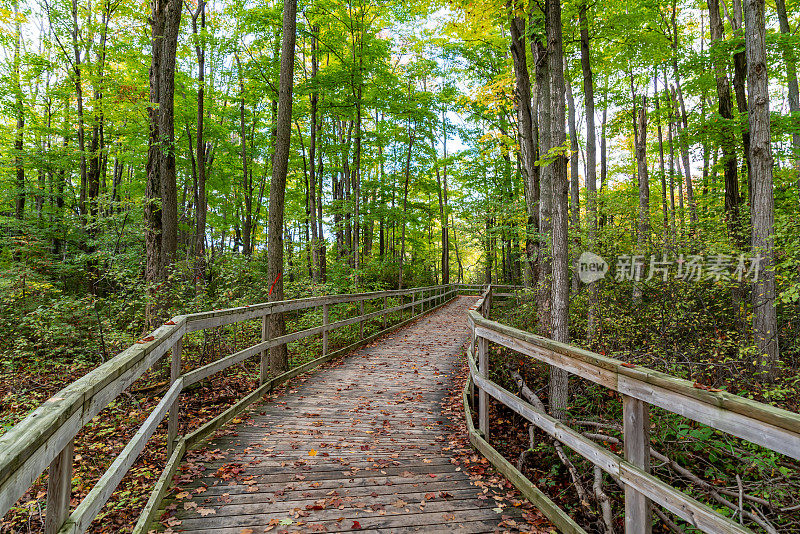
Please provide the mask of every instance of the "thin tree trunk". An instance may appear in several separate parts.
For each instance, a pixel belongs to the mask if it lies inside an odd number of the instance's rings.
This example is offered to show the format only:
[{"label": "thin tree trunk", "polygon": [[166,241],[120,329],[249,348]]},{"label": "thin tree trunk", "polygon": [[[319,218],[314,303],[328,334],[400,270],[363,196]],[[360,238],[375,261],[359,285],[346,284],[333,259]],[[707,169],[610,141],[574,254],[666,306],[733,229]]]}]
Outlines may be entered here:
[{"label": "thin tree trunk", "polygon": [[715,75],[718,100],[718,111],[724,121],[721,128],[721,140],[723,159],[725,190],[725,215],[730,238],[738,246],[744,246],[740,217],[740,202],[737,159],[736,154],[735,125],[733,121],[732,104],[730,85],[727,74],[727,65],[718,49],[724,40],[724,26],[719,10],[719,0],[707,0],[710,16],[710,31],[711,37],[710,54],[712,59]]},{"label": "thin tree trunk", "polygon": [[404,185],[403,208],[403,213],[401,231],[401,248],[399,260],[398,289],[402,289],[403,285],[403,267],[406,245],[405,237],[406,233],[407,205],[409,187],[411,158],[415,132],[409,126],[409,133],[408,149],[404,176],[405,180]]},{"label": "thin tree trunk", "polygon": [[252,231],[252,181],[249,174],[248,167],[247,142],[245,116],[245,88],[243,75],[238,51],[235,56],[239,79],[240,101],[239,109],[241,146],[242,175],[244,210],[242,221],[243,254],[249,257],[252,253],[251,235]]},{"label": "thin tree trunk", "polygon": [[659,169],[662,197],[662,230],[664,233],[665,242],[668,233],[669,223],[667,196],[667,187],[665,167],[665,159],[663,141],[663,134],[661,122],[660,95],[658,88],[658,74],[656,70],[654,77],[654,107],[656,119],[659,150]]},{"label": "thin tree trunk", "polygon": [[[579,11],[579,17],[581,48],[581,60],[583,76],[586,123],[586,177],[587,205],[589,240],[588,246],[590,250],[594,248],[598,226],[597,199],[595,111],[594,93],[589,41],[588,14],[588,4],[585,0],[581,5]],[[597,302],[598,294],[596,282],[591,282],[589,289],[589,304],[587,308],[587,337],[590,342],[595,336],[597,328],[598,306]]]},{"label": "thin tree trunk", "polygon": [[26,196],[25,191],[25,174],[23,156],[25,119],[23,97],[20,72],[21,59],[20,52],[22,36],[18,1],[14,3],[15,39],[13,65],[13,76],[15,99],[16,127],[14,145],[14,165],[16,169],[16,193],[14,199],[15,215],[18,220],[23,220]]},{"label": "thin tree trunk", "polygon": [[[205,244],[207,203],[206,198],[206,147],[204,137],[204,105],[205,83],[205,40],[204,36],[206,23],[205,10],[205,0],[199,0],[196,13],[192,15],[193,31],[195,39],[195,48],[198,64],[198,79],[196,148],[197,174],[197,195],[196,204],[194,253],[195,259],[195,287],[205,279]],[[198,36],[197,19],[199,14],[200,20],[200,29],[202,33]]]},{"label": "thin tree trunk", "polygon": [[672,57],[673,73],[677,91],[676,110],[678,105],[682,124],[678,126],[677,132],[682,152],[685,176],[687,201],[689,205],[690,217],[693,232],[695,231],[698,220],[697,211],[693,190],[693,186],[691,178],[691,168],[688,143],[688,121],[683,96],[680,80],[680,76],[677,59],[678,53],[679,41],[677,19],[677,0],[673,0],[672,5],[673,53]]},{"label": "thin tree trunk", "polygon": [[[798,85],[795,48],[790,44],[785,42],[781,47],[786,70],[789,112],[795,115],[795,121],[800,120],[796,116],[800,111],[800,92]],[[787,39],[792,33],[788,19],[785,0],[776,0],[776,7],[778,18],[780,31]],[[797,174],[797,181],[798,195],[800,195],[800,132],[796,127],[792,134],[792,149],[794,161],[794,167]]]},{"label": "thin tree trunk", "polygon": [[85,205],[87,186],[87,174],[85,138],[85,131],[83,105],[81,49],[78,42],[78,38],[79,28],[78,27],[77,0],[72,0],[71,7],[72,23],[71,33],[74,57],[73,65],[74,81],[76,93],[77,118],[78,126],[78,146],[81,155],[80,164],[80,172],[81,182],[79,198],[79,212],[81,216],[82,225],[86,223],[86,205]]},{"label": "thin tree trunk", "polygon": [[[647,122],[647,107],[646,96],[642,95],[642,104],[639,110],[637,119],[636,152],[639,199],[639,213],[637,233],[637,253],[643,255],[649,243],[650,231],[650,200],[649,179],[646,150]],[[633,296],[635,301],[640,301],[642,296],[642,289],[638,279],[635,279]]]},{"label": "thin tree trunk", "polygon": [[[292,101],[295,54],[297,0],[285,0],[283,10],[281,59],[276,126],[277,137],[275,147],[270,187],[268,240],[267,278],[272,287],[272,291],[269,297],[270,302],[284,300],[283,273],[283,239],[285,194],[291,136]],[[273,374],[277,374],[288,369],[288,355],[286,345],[280,345],[270,349],[270,369]],[[282,313],[271,314],[269,322],[270,336],[274,338],[285,334],[285,321]]]},{"label": "thin tree trunk", "polygon": [[537,151],[535,145],[536,126],[535,111],[532,107],[531,83],[527,62],[527,50],[525,40],[525,21],[520,17],[510,17],[511,48],[516,80],[516,96],[518,115],[518,127],[524,187],[528,217],[526,236],[526,244],[527,262],[531,271],[530,283],[535,284],[535,275],[537,271],[532,264],[536,261],[536,239],[535,234],[539,225],[539,168],[535,164],[537,157]]},{"label": "thin tree trunk", "polygon": [[312,262],[312,279],[316,284],[321,281],[320,255],[319,251],[321,235],[318,231],[317,222],[317,192],[316,168],[317,119],[318,93],[316,89],[316,80],[318,73],[317,42],[317,36],[319,32],[319,26],[312,26],[311,31],[311,84],[313,88],[310,97],[310,111],[311,115],[309,149],[309,192]]}]

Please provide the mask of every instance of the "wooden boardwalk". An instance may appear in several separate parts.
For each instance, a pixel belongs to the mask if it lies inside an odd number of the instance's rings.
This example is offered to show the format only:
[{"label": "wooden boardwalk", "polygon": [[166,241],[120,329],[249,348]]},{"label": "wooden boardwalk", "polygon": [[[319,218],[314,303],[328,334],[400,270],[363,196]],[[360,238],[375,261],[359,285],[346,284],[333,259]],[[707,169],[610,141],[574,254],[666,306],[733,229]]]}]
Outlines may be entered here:
[{"label": "wooden boardwalk", "polygon": [[249,416],[226,427],[205,447],[187,455],[175,490],[165,503],[167,512],[153,530],[223,534],[248,534],[264,532],[331,532],[356,530],[390,532],[508,532],[509,519],[520,521],[521,511],[512,506],[502,509],[451,457],[446,419],[440,406],[453,379],[469,330],[464,315],[473,298],[460,298],[442,308],[350,355],[341,363],[323,369],[290,384],[286,392],[250,410]]}]

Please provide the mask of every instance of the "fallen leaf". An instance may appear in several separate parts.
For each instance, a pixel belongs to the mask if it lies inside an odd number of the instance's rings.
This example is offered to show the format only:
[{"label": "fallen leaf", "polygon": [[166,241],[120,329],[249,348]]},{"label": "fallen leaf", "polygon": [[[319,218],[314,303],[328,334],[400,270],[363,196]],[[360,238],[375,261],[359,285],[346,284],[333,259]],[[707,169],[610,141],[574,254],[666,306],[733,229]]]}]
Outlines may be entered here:
[{"label": "fallen leaf", "polygon": [[205,508],[199,507],[201,508],[197,508],[197,512],[202,516],[204,517],[208,515],[215,514],[216,514],[216,510],[209,508]]},{"label": "fallen leaf", "polygon": [[353,521],[353,523],[351,527],[351,530],[359,530],[362,528],[359,522],[357,521]]}]

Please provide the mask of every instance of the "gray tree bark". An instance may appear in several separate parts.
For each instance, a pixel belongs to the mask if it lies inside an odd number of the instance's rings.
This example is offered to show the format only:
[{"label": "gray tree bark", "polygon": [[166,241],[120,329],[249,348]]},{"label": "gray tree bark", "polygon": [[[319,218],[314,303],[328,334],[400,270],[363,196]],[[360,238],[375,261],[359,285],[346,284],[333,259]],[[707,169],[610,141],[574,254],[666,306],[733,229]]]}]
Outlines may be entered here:
[{"label": "gray tree bark", "polygon": [[[539,195],[539,231],[537,292],[538,330],[540,335],[550,338],[551,332],[552,255],[552,218],[553,196],[552,176],[553,172],[552,165],[540,165]],[[546,158],[551,148],[551,131],[552,123],[550,90],[549,55],[546,47],[537,40],[536,45],[536,78],[539,136],[541,159]]]},{"label": "gray tree bark", "polygon": [[[555,156],[552,166],[552,194],[553,198],[552,245],[552,312],[551,323],[552,339],[565,343],[569,341],[569,318],[568,313],[569,291],[568,238],[568,196],[567,159],[564,155]],[[551,131],[551,142],[553,147],[560,147],[566,143],[565,121],[565,86],[564,77],[561,8],[560,0],[547,0],[547,29],[550,84],[550,105],[552,114]],[[569,398],[569,373],[561,368],[550,366],[549,406],[551,413],[558,417],[565,415]]]},{"label": "gray tree bark", "polygon": [[764,0],[746,0],[745,23],[748,92],[749,96],[750,156],[752,191],[752,241],[753,253],[762,257],[761,268],[752,294],[754,310],[754,337],[759,352],[758,359],[760,369],[772,376],[774,372],[774,365],[779,355],[776,308],[775,303],[774,238],[774,207],[769,100],[765,37]]}]

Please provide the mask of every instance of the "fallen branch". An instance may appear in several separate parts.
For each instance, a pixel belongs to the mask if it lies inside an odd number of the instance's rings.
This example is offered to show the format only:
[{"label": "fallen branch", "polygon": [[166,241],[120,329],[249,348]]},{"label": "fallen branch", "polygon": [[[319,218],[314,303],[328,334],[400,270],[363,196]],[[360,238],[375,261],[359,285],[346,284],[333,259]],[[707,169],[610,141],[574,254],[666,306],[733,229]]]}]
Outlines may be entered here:
[{"label": "fallen branch", "polygon": [[601,468],[597,466],[594,466],[594,478],[593,489],[595,497],[600,506],[602,513],[601,517],[607,534],[614,534],[615,530],[614,529],[613,516],[610,499],[603,489],[603,472]]}]

